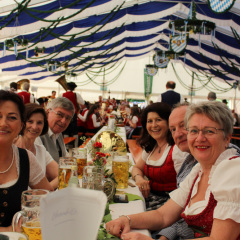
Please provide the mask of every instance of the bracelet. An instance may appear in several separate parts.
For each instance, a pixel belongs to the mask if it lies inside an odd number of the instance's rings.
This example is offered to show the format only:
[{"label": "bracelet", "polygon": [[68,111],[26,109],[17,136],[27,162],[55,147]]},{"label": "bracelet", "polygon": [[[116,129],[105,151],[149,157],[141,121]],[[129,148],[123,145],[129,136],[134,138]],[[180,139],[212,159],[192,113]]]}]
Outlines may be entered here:
[{"label": "bracelet", "polygon": [[135,181],[136,176],[139,176],[137,175],[142,176],[139,174],[137,174],[133,176],[133,180]]},{"label": "bracelet", "polygon": [[129,221],[129,225],[131,228],[131,220],[129,216],[127,215],[120,215],[119,218],[122,217],[126,217]]}]

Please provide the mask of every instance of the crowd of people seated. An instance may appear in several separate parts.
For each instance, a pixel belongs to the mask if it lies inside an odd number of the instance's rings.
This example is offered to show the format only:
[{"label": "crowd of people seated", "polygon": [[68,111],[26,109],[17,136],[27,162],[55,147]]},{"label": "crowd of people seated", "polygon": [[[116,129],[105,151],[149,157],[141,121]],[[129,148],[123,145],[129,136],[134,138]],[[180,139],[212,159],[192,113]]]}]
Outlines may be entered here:
[{"label": "crowd of people seated", "polygon": [[[240,148],[230,143],[233,127],[236,121],[230,109],[223,103],[215,101],[202,102],[197,104],[180,103],[172,106],[162,102],[152,103],[142,110],[137,106],[130,107],[128,101],[117,102],[115,98],[104,100],[99,96],[98,102],[91,104],[82,100],[76,108],[77,97],[73,92],[57,98],[53,92],[53,98],[44,106],[34,103],[24,103],[23,97],[13,92],[0,90],[0,194],[0,231],[12,231],[11,221],[14,213],[21,210],[21,193],[29,187],[45,189],[52,191],[56,189],[58,184],[58,163],[60,157],[69,155],[63,140],[63,134],[77,116],[77,131],[85,134],[89,132],[94,134],[114,116],[116,121],[126,128],[127,137],[129,138],[140,129],[138,142],[143,150],[142,157],[132,169],[133,179],[144,197],[147,211],[142,213],[127,216],[123,215],[116,219],[106,224],[106,231],[125,240],[132,239],[145,240],[149,239],[170,240],[184,239],[235,240],[240,240],[240,219],[239,208],[240,190],[238,169],[240,156]],[[134,229],[149,229],[153,236],[149,237],[138,232],[129,232]]]}]

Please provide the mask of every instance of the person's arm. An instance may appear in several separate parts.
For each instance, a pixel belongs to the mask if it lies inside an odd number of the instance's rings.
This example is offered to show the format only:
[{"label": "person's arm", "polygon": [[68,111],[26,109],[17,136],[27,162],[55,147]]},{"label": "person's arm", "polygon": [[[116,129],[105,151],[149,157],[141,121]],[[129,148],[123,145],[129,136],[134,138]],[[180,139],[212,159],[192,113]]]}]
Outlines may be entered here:
[{"label": "person's arm", "polygon": [[85,103],[82,97],[79,93],[76,93],[77,103],[77,104],[81,105],[85,105],[83,104]]},{"label": "person's arm", "polygon": [[39,163],[33,153],[27,150],[29,159],[30,170],[29,177],[29,186],[33,189],[45,189],[51,191],[53,191],[54,190],[45,176],[45,175],[40,164]]},{"label": "person's arm", "polygon": [[0,232],[13,232],[13,229],[11,224],[10,226],[6,227],[0,227]]},{"label": "person's arm", "polygon": [[138,118],[136,116],[132,116],[134,117],[130,120],[129,121],[129,126],[133,128],[136,128],[137,126]]},{"label": "person's arm", "polygon": [[144,168],[146,163],[142,158],[137,161],[137,163],[133,166],[132,171],[132,177],[136,184],[139,188],[139,189],[142,193],[145,198],[148,197],[148,196],[150,192],[150,188],[149,181],[148,182],[145,178],[144,180]]},{"label": "person's arm", "polygon": [[119,237],[123,235],[125,240],[125,236],[124,234],[129,232],[131,228],[132,229],[139,229],[158,230],[166,227],[169,226],[175,222],[180,219],[180,215],[183,209],[184,208],[180,207],[177,203],[170,199],[162,206],[159,209],[132,215],[128,215],[129,218],[125,217],[127,216],[122,216],[115,220],[111,221],[106,224],[106,230],[111,232],[110,233],[115,236]]},{"label": "person's arm", "polygon": [[46,176],[52,187],[55,189],[58,187],[58,163],[54,160],[50,162],[46,167]]},{"label": "person's arm", "polygon": [[54,191],[53,187],[51,185],[47,179],[46,177],[43,177],[37,184],[29,186],[33,189],[45,189],[50,191]]},{"label": "person's arm", "polygon": [[101,122],[97,122],[97,119],[96,114],[94,114],[92,115],[93,125],[96,129],[97,128],[101,126]]}]

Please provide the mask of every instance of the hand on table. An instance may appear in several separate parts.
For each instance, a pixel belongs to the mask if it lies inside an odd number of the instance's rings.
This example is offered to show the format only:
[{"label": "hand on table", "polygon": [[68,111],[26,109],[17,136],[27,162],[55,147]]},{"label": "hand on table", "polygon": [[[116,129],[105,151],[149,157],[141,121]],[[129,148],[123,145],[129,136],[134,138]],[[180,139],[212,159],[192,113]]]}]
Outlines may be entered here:
[{"label": "hand on table", "polygon": [[139,176],[136,180],[136,184],[139,188],[139,189],[144,197],[145,198],[147,198],[150,192],[150,188],[149,181],[144,179],[143,177]]},{"label": "hand on table", "polygon": [[106,224],[106,228],[107,232],[115,236],[120,237],[121,235],[130,231],[130,226],[128,218],[124,216],[123,216],[121,217],[120,217],[107,223]]},{"label": "hand on table", "polygon": [[122,240],[153,240],[152,238],[140,233],[134,232],[129,232],[131,233],[122,234],[121,237]]}]

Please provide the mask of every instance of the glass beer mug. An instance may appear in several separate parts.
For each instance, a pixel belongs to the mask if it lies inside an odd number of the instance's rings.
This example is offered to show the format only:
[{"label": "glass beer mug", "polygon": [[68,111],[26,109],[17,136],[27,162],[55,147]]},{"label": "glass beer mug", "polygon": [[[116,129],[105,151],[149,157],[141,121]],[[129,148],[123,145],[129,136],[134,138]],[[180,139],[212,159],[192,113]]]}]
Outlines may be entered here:
[{"label": "glass beer mug", "polygon": [[104,191],[104,192],[107,196],[108,200],[109,200],[113,197],[115,190],[115,184],[112,179],[104,177],[104,168],[95,166],[85,166],[83,170],[82,187],[86,189],[90,189]]},{"label": "glass beer mug", "polygon": [[72,166],[77,166],[77,162],[76,158],[72,157],[60,157],[59,162],[59,166],[58,183],[58,188],[59,190],[67,187],[68,186],[68,182],[70,178],[72,170]]},{"label": "glass beer mug", "polygon": [[72,151],[72,156],[76,158],[77,159],[78,173],[78,178],[82,178],[83,174],[83,169],[87,164],[87,149],[85,148],[73,148]]},{"label": "glass beer mug", "polygon": [[23,233],[28,236],[29,240],[42,240],[40,221],[40,202],[41,198],[45,197],[46,195],[49,191],[48,190],[38,189],[30,189],[32,190],[27,190],[22,192],[22,196],[21,200],[22,210],[14,215],[13,220],[12,226],[14,231],[18,231],[21,230],[17,228],[21,227],[22,234]]},{"label": "glass beer mug", "polygon": [[117,183],[117,188],[120,189],[128,188],[129,170],[129,157],[126,155],[122,156],[118,155],[115,155],[113,160],[112,163],[112,170],[114,174],[115,179]]}]

